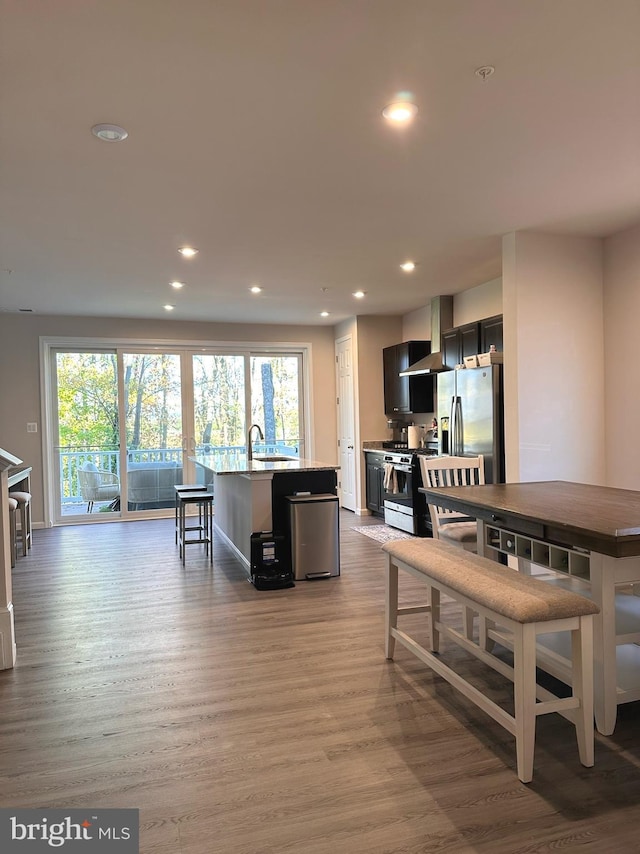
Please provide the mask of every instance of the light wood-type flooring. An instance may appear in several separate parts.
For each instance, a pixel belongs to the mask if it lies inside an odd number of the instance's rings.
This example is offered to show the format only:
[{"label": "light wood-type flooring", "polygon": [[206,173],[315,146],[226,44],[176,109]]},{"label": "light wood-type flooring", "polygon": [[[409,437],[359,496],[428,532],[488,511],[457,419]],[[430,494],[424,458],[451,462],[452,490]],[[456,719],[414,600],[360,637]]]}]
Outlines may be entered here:
[{"label": "light wood-type flooring", "polygon": [[[368,521],[341,512],[342,577],[298,584],[293,590],[256,591],[221,539],[216,537],[213,569],[195,545],[188,552],[184,570],[174,545],[173,520],[83,525],[35,531],[31,556],[20,559],[13,573],[18,662],[14,669],[0,672],[0,805],[24,807],[140,808],[141,852],[152,854],[416,854],[426,852],[513,854],[557,851],[640,852],[640,705],[623,705],[613,737],[596,736],[595,768],[580,766],[572,726],[555,714],[538,720],[534,778],[530,786],[520,783],[515,772],[515,743],[510,735],[400,646],[394,663],[385,661],[383,650],[383,554],[376,542],[351,529]],[[488,673],[493,697],[511,696],[501,676]]]}]

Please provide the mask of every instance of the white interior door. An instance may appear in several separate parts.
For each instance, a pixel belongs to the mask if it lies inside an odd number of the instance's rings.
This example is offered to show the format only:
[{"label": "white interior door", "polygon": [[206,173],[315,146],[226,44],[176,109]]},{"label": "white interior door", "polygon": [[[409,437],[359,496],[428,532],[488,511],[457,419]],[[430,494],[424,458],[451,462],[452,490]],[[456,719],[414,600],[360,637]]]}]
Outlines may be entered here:
[{"label": "white interior door", "polygon": [[339,471],[340,493],[340,503],[343,508],[356,512],[356,466],[355,443],[355,403],[352,348],[352,338],[349,336],[336,342],[336,356],[338,396],[337,405],[340,472]]}]

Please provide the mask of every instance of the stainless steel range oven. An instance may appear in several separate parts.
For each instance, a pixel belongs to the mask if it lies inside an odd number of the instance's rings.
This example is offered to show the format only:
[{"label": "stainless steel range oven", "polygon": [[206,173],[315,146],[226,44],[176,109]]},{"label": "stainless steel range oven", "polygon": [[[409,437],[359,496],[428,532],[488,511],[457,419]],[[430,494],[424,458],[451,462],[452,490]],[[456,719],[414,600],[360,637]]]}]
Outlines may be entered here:
[{"label": "stainless steel range oven", "polygon": [[419,492],[422,482],[419,460],[419,454],[423,453],[432,456],[437,454],[437,450],[429,448],[416,452],[411,451],[402,453],[392,452],[384,455],[385,470],[384,493],[384,512],[385,524],[418,536],[431,536],[431,524],[424,494]]},{"label": "stainless steel range oven", "polygon": [[385,523],[393,527],[416,534],[413,509],[414,481],[415,474],[412,454],[399,454],[391,453],[384,456],[385,471],[384,484],[384,513]]}]

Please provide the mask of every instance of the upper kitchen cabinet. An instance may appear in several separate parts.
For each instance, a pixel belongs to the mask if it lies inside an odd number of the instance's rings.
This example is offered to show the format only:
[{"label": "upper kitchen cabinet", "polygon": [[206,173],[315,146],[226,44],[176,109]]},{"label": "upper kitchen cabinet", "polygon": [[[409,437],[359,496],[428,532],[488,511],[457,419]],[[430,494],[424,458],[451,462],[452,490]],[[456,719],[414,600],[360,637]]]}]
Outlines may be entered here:
[{"label": "upper kitchen cabinet", "polygon": [[402,378],[399,373],[429,354],[431,350],[430,341],[409,341],[383,349],[385,413],[390,416],[434,411],[434,376],[428,374]]},{"label": "upper kitchen cabinet", "polygon": [[480,321],[480,350],[477,352],[486,353],[490,351],[491,346],[495,346],[496,351],[503,352],[503,315],[501,314]]},{"label": "upper kitchen cabinet", "polygon": [[463,364],[464,357],[489,352],[491,345],[495,345],[496,351],[503,352],[503,315],[497,315],[479,321],[470,323],[447,330],[442,335],[442,342],[443,362],[449,368],[454,369],[457,364]]},{"label": "upper kitchen cabinet", "polygon": [[473,322],[448,330],[442,334],[442,348],[444,364],[453,370],[457,364],[462,364],[465,356],[475,355],[479,352],[480,332],[480,322]]}]

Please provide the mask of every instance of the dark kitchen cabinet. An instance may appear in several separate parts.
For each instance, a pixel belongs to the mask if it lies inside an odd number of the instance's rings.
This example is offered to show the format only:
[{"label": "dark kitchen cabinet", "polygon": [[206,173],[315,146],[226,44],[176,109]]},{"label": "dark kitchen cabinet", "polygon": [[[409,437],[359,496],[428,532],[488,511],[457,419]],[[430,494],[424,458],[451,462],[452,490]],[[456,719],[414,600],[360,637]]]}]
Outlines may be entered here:
[{"label": "dark kitchen cabinet", "polygon": [[497,315],[479,321],[452,328],[442,333],[442,342],[443,362],[449,368],[454,369],[457,364],[464,364],[464,357],[489,352],[492,344],[498,352],[503,352],[503,315]]},{"label": "dark kitchen cabinet", "polygon": [[366,466],[366,507],[375,515],[384,516],[384,453],[365,452]]},{"label": "dark kitchen cabinet", "polygon": [[490,351],[491,346],[495,346],[496,351],[503,352],[503,315],[496,315],[496,316],[484,319],[480,323],[480,348],[479,352],[486,353]]},{"label": "dark kitchen cabinet", "polygon": [[449,368],[454,369],[457,364],[463,364],[465,356],[475,355],[479,352],[480,340],[480,322],[473,322],[445,331],[442,335],[442,348],[444,364]]},{"label": "dark kitchen cabinet", "polygon": [[431,352],[430,341],[409,341],[383,349],[384,390],[385,413],[390,416],[404,414],[430,412],[434,412],[434,383],[432,375],[427,374],[410,377],[402,377],[398,374]]}]

